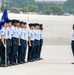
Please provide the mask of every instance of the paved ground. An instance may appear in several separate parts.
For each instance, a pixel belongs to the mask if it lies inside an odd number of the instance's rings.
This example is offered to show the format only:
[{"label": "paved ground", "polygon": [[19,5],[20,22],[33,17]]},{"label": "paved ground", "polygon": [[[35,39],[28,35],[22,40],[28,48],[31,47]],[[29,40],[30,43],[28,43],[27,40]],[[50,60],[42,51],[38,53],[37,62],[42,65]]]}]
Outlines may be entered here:
[{"label": "paved ground", "polygon": [[[19,14],[21,15],[17,14],[9,14],[9,18],[12,19],[18,19],[22,21],[22,20],[27,22],[28,23],[32,23],[30,22],[36,23],[34,22],[42,23],[44,27],[43,33],[44,37],[43,35],[44,39],[44,44],[42,53],[42,57],[45,59],[41,61],[32,62],[34,63],[29,63],[21,65],[14,66],[5,68],[2,68],[1,66],[0,71],[0,75],[74,75],[74,65],[71,64],[73,60],[73,58],[70,46],[71,39],[72,33],[72,26],[74,23],[74,16],[56,16],[40,15],[29,15]],[[0,16],[2,15],[1,13]]]},{"label": "paved ground", "polygon": [[63,46],[55,45],[57,46],[53,45],[51,46],[49,45],[44,45],[42,53],[42,58],[43,56],[44,60],[34,62],[21,65],[14,66],[5,68],[2,68],[1,66],[0,71],[0,75],[74,75],[74,65],[71,64],[72,60],[73,62],[72,53],[70,47],[71,46]]}]

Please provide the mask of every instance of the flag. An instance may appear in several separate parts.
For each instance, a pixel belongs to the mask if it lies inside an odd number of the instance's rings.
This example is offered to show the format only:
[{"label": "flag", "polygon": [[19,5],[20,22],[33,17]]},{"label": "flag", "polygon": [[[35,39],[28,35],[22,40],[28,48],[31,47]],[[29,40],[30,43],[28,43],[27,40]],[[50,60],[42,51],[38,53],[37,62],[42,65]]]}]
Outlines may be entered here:
[{"label": "flag", "polygon": [[[8,20],[9,22],[7,10],[5,9],[4,8],[3,14],[1,20],[0,26],[2,29],[2,25],[6,23]],[[7,48],[5,48],[5,67],[7,67]],[[6,43],[6,38],[5,40],[5,45]],[[5,32],[5,37],[6,35],[6,31]],[[6,28],[4,29],[6,30]]]},{"label": "flag", "polygon": [[1,23],[2,22],[6,23],[9,19],[8,18],[8,14],[6,9],[4,9],[3,14],[1,19]]},{"label": "flag", "polygon": [[0,24],[0,29],[2,29],[2,25],[8,21],[9,20],[7,11],[8,10],[4,9],[3,13]]},{"label": "flag", "polygon": [[2,28],[2,22],[0,22],[0,31]]}]

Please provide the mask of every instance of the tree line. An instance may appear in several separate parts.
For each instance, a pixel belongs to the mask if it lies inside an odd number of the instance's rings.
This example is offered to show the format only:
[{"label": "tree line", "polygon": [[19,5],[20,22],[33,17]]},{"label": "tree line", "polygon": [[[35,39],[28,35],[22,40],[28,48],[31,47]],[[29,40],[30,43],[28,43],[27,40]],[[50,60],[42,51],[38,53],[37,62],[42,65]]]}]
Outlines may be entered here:
[{"label": "tree line", "polygon": [[[36,12],[42,14],[49,14],[47,15],[52,14],[57,15],[61,15],[66,12],[67,13],[73,14],[74,16],[74,6],[73,2],[74,4],[74,0],[70,0],[66,1],[64,5],[62,6],[58,6],[52,3],[43,3],[45,2],[41,3],[35,2],[35,0],[10,0],[9,3],[6,3],[6,8],[10,11],[16,13],[24,12],[22,13],[31,12]],[[4,6],[3,4],[1,9],[3,12]]]}]

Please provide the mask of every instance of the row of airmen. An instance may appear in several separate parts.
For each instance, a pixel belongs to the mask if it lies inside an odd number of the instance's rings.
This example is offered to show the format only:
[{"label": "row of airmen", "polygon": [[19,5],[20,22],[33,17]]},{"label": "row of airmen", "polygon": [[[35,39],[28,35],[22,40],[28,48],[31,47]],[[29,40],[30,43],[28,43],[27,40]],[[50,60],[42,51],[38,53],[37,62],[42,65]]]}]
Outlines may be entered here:
[{"label": "row of airmen", "polygon": [[26,54],[27,46],[28,44],[28,51],[27,62],[32,62],[37,60],[41,60],[43,58],[40,58],[42,46],[43,44],[43,39],[42,35],[43,25],[41,24],[35,23],[31,23],[29,24],[29,28],[30,28],[28,32],[28,37],[27,39],[27,34],[26,30],[27,26],[27,23],[22,21],[21,22],[18,20],[8,20],[7,22],[2,24],[2,29],[0,31],[0,52],[1,62],[1,66],[4,66],[5,64],[5,49],[7,53],[7,63],[8,67],[10,65],[14,65],[19,64],[26,63],[25,58],[26,58]]}]

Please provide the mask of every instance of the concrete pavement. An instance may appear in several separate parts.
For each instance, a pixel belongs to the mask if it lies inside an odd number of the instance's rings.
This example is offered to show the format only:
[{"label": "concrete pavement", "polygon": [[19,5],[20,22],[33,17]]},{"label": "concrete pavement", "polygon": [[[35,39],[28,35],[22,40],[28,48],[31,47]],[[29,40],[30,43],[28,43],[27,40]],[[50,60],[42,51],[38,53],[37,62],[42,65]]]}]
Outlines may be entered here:
[{"label": "concrete pavement", "polygon": [[42,56],[44,59],[44,60],[33,62],[25,64],[14,66],[4,68],[6,67],[0,67],[0,75],[74,75],[74,65],[71,64],[71,63],[73,60],[72,53],[70,47],[71,46],[66,46],[52,45],[53,46],[48,45],[44,45],[43,47]]}]

